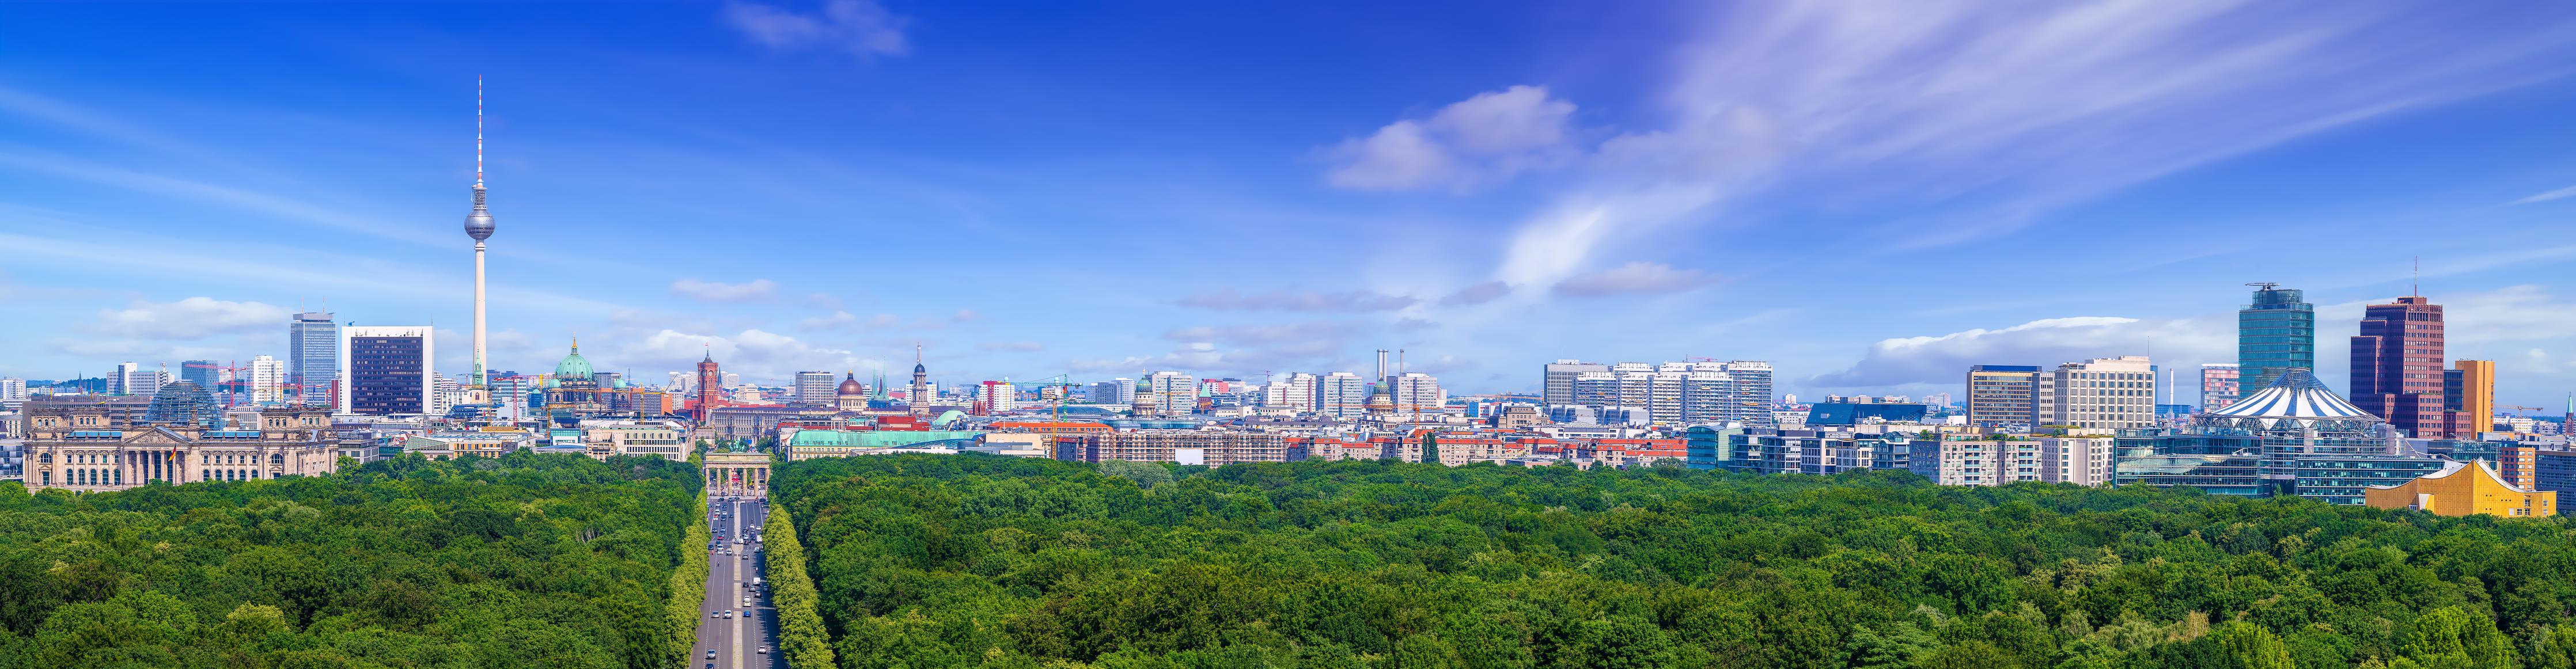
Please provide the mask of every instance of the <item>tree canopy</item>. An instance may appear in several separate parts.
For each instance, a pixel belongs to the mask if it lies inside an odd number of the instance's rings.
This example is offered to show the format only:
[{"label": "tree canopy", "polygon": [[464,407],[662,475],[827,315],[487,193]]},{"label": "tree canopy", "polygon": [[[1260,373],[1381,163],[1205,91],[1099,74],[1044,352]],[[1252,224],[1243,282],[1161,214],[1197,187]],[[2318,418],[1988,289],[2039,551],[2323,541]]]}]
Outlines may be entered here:
[{"label": "tree canopy", "polygon": [[52,489],[32,496],[15,483],[0,484],[0,667],[490,667],[646,669],[676,664],[663,609],[698,485],[693,467],[656,458],[611,458],[518,453],[495,459],[472,457],[443,462],[409,458],[380,462],[332,476],[146,487],[119,492],[75,495]]},{"label": "tree canopy", "polygon": [[1734,474],[1664,468],[1590,471],[1352,461],[1248,464],[1209,469],[1157,466],[1169,479],[1118,466],[959,455],[808,459],[779,467],[775,491],[801,535],[841,667],[1547,667],[2568,667],[2576,655],[2567,602],[2576,601],[2576,534],[2563,519],[2450,518],[2290,499],[2242,499],[2175,490],[2024,484],[1997,488],[1941,487],[1900,471],[1826,477]]}]

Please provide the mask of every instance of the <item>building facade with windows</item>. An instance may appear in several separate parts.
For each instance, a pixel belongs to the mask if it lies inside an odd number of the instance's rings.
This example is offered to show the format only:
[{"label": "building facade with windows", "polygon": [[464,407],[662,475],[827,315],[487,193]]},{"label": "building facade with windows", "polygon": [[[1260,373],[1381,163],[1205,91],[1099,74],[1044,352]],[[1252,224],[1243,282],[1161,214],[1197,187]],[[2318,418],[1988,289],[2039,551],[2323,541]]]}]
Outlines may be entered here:
[{"label": "building facade with windows", "polygon": [[432,369],[435,354],[433,329],[425,326],[349,326],[343,329],[339,359],[344,361],[339,384],[339,410],[346,413],[365,415],[413,415],[429,413],[436,404],[436,389]]},{"label": "building facade with windows", "polygon": [[2155,378],[2150,359],[2144,356],[2120,356],[2061,364],[2042,379],[2037,390],[2045,424],[2098,429],[2146,428],[2155,424],[2154,406]]},{"label": "building facade with windows", "polygon": [[2446,436],[2445,405],[2445,345],[2443,308],[2421,296],[2397,297],[2393,303],[2368,305],[2356,335],[2350,338],[2350,374],[2349,397],[2353,403],[2388,421],[2390,425],[2416,438],[2434,438]]},{"label": "building facade with windows", "polygon": [[2261,283],[2253,293],[2249,304],[2239,310],[2238,362],[2242,388],[2264,389],[2270,386],[2275,379],[2293,368],[2314,370],[2315,366],[2315,321],[2314,306],[2304,301],[2303,291],[2295,289],[2278,289],[2277,284]]},{"label": "building facade with windows", "polygon": [[2200,370],[2200,397],[2198,407],[2201,412],[2213,411],[2233,404],[2240,396],[2240,384],[2239,365],[2235,363],[2203,363]]},{"label": "building facade with windows", "polygon": [[58,488],[84,492],[130,489],[156,480],[172,483],[273,479],[288,476],[327,474],[335,471],[338,453],[329,410],[309,407],[270,408],[258,411],[255,425],[152,423],[123,416],[101,403],[40,403],[29,406],[23,483],[31,489]]},{"label": "building facade with windows", "polygon": [[286,382],[291,401],[302,404],[331,406],[339,397],[333,385],[340,380],[340,362],[342,354],[340,326],[333,320],[333,314],[325,312],[304,312],[295,315],[289,325],[289,356]]},{"label": "building facade with windows", "polygon": [[2041,369],[2036,366],[2010,365],[1974,365],[1969,368],[1966,379],[1968,424],[1983,427],[2000,427],[2010,425],[2035,426],[2038,418],[2038,391]]}]

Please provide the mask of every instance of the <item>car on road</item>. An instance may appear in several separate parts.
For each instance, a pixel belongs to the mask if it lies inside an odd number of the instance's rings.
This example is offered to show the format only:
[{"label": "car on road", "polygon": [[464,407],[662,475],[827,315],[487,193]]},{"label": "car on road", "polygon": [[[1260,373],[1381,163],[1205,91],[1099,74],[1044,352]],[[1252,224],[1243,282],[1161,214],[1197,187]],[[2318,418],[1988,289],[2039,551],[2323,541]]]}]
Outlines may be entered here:
[{"label": "car on road", "polygon": [[706,653],[705,659],[716,659],[717,655],[717,651],[713,649],[709,649]]},{"label": "car on road", "polygon": [[756,652],[762,654],[766,654],[770,652],[770,647],[766,646],[761,646],[756,649]]},{"label": "car on road", "polygon": [[722,618],[722,612],[710,612],[710,619]]}]

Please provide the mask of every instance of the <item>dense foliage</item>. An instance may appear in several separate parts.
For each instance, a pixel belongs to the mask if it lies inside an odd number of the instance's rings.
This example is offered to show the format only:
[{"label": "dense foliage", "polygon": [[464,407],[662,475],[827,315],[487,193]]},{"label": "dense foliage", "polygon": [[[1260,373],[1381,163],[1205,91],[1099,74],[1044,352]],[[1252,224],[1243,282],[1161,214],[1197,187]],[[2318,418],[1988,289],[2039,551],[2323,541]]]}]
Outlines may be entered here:
[{"label": "dense foliage", "polygon": [[1108,475],[1083,464],[982,457],[873,457],[800,461],[779,469],[776,494],[805,538],[828,626],[844,667],[2129,667],[2569,667],[2576,654],[2568,604],[2576,600],[2576,534],[2563,519],[2446,518],[2288,499],[2248,500],[2174,491],[2023,484],[2004,488],[1939,487],[1899,471],[1828,477],[1734,475],[1684,470],[1585,471],[1344,461],[1176,469],[1146,491],[1133,471]]},{"label": "dense foliage", "polygon": [[711,530],[707,497],[702,490],[692,504],[693,519],[682,538],[679,564],[670,575],[665,607],[665,636],[672,648],[668,651],[674,657],[685,657],[693,650],[698,630],[703,623],[700,613],[704,605],[711,574],[710,547],[715,545]]},{"label": "dense foliage", "polygon": [[663,609],[697,483],[693,467],[652,458],[611,458],[523,454],[432,463],[415,457],[376,463],[334,476],[166,486],[78,496],[54,490],[31,496],[14,483],[0,485],[0,667],[565,667],[645,669],[671,666],[679,660],[670,647]]},{"label": "dense foliage", "polygon": [[829,669],[835,666],[834,656],[818,608],[819,592],[807,573],[806,556],[789,513],[782,507],[768,513],[763,530],[764,567],[781,628],[779,650],[790,669]]}]

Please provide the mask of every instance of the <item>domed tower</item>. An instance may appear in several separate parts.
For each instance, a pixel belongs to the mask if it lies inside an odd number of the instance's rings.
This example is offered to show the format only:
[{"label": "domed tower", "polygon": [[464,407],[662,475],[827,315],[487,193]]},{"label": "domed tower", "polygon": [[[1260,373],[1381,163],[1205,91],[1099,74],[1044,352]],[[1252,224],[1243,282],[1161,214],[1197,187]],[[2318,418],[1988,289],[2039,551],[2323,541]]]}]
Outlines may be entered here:
[{"label": "domed tower", "polygon": [[588,387],[595,386],[593,366],[579,352],[577,338],[572,342],[568,355],[560,361],[554,369],[552,378],[559,387]]},{"label": "domed tower", "polygon": [[845,379],[836,387],[835,402],[837,408],[844,411],[860,411],[867,408],[868,399],[866,386],[860,382],[856,381],[854,371],[845,374]]},{"label": "domed tower", "polygon": [[1131,416],[1138,418],[1154,417],[1159,411],[1161,404],[1152,387],[1149,374],[1140,374],[1131,408]]},{"label": "domed tower", "polygon": [[910,414],[924,416],[929,415],[931,401],[927,379],[926,367],[922,361],[922,348],[916,345],[916,365],[913,370],[907,401]]}]

